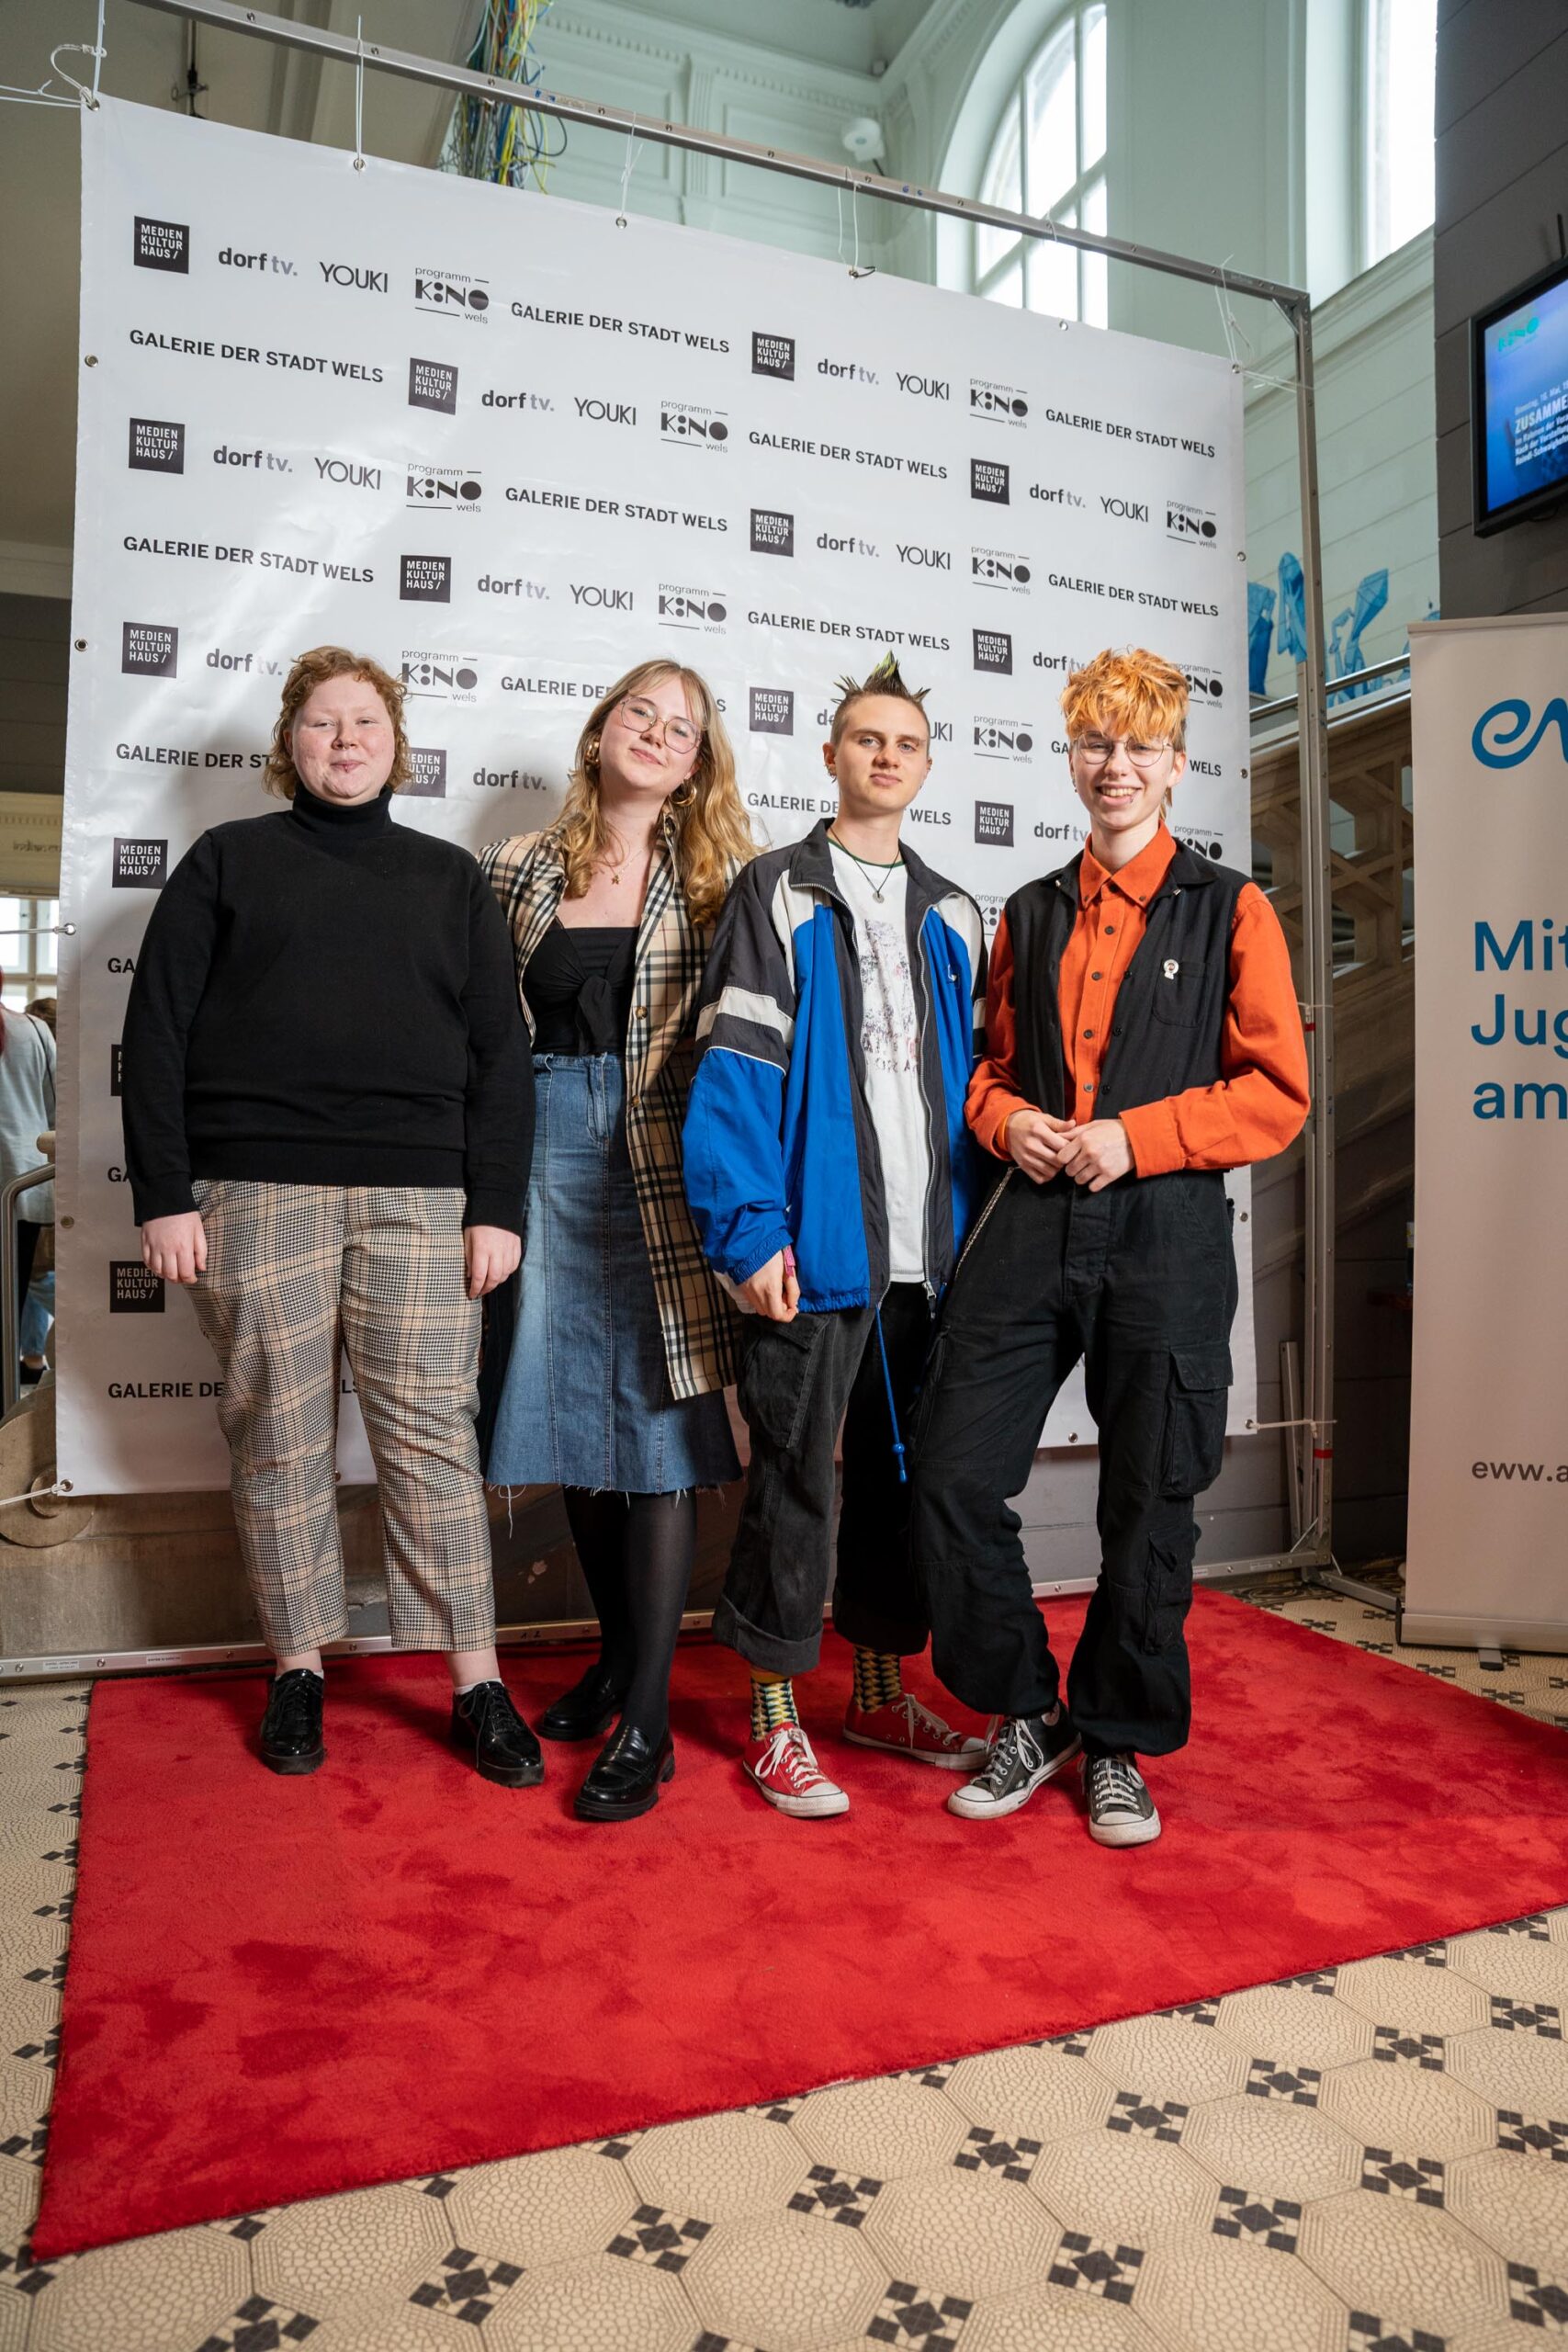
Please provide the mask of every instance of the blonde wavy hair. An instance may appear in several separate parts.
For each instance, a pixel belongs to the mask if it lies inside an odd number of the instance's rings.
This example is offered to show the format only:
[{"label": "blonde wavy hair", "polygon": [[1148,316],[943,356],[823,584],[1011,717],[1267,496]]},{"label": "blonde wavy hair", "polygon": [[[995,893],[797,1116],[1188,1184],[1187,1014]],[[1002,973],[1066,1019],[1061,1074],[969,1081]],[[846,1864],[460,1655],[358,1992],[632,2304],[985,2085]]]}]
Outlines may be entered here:
[{"label": "blonde wavy hair", "polygon": [[568,898],[582,897],[589,888],[594,867],[607,856],[615,838],[604,815],[599,795],[598,757],[603,729],[618,702],[672,678],[680,681],[702,729],[702,742],[690,776],[668,799],[667,809],[675,830],[675,865],[692,922],[705,926],[716,919],[736,869],[758,853],[738,790],[734,752],[715,697],[701,674],[668,659],[652,659],[634,666],[612,685],[589,715],[578,740],[562,812],[550,831],[562,854]]},{"label": "blonde wavy hair", "polygon": [[395,756],[389,782],[393,791],[403,789],[412,778],[412,759],[403,719],[404,689],[400,682],[372,659],[336,645],[321,645],[298,657],[287,678],[265,770],[266,790],[290,801],[299,786],[290,742],[292,729],[305,703],[317,687],[341,676],[354,677],[373,687],[386,707],[394,732]]}]

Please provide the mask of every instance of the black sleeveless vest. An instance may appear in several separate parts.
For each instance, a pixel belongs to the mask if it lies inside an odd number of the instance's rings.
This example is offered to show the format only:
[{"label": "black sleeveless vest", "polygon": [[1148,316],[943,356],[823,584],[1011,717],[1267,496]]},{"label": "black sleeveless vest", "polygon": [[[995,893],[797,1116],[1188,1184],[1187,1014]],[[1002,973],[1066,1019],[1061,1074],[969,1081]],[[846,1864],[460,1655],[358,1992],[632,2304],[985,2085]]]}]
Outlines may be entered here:
[{"label": "black sleeveless vest", "polygon": [[[1229,947],[1237,898],[1249,878],[1180,844],[1146,911],[1146,929],[1118,989],[1098,1095],[1087,1115],[1106,1116],[1221,1080],[1223,1030],[1229,989]],[[1066,867],[1026,885],[1007,902],[1005,915],[1013,949],[1018,1091],[1029,1101],[1059,1116],[1068,1115],[1058,990],[1060,960],[1079,912],[1079,855]]]}]

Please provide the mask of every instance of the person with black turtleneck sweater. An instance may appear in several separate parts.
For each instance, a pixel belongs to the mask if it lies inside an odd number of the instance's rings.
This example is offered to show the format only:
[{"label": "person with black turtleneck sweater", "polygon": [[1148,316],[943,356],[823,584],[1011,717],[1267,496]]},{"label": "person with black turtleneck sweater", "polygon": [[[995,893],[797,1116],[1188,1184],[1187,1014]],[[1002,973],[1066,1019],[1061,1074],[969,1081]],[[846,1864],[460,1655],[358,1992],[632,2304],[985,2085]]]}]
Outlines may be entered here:
[{"label": "person with black turtleneck sweater", "polygon": [[240,1545],[264,1634],[277,1664],[259,1736],[262,1760],[278,1773],[313,1772],[323,1760],[321,1645],[348,1631],[333,1480],[338,1345],[352,1369],[379,1482],[392,1645],[447,1652],[454,1681],[453,1736],[486,1779],[520,1787],[542,1779],[541,1749],[505,1691],[496,1657],[489,1528],[474,1430],[480,1297],[516,1270],[532,1143],[533,1073],[504,922],[474,858],[455,844],[393,822],[389,801],[411,772],[400,684],[369,659],[325,646],[301,657],[288,675],[266,772],[287,809],[211,828],[179,864],[156,905],[139,956],[124,1029],[121,1089],[128,1169],[149,1271],[191,1288],[198,1321],[219,1357]]}]

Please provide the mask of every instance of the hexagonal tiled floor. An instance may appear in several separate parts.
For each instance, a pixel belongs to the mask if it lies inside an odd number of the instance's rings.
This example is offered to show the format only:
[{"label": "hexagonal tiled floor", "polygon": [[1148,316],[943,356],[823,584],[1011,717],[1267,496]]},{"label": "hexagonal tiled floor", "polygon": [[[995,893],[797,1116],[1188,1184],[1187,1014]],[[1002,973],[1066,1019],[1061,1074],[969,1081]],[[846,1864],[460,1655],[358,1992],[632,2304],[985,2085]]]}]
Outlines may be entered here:
[{"label": "hexagonal tiled floor", "polygon": [[[848,2352],[872,2345],[938,2352],[1517,2352],[1568,2334],[1568,1910],[1153,2016],[729,2114],[228,2221],[40,2267],[30,2256],[73,1870],[61,1804],[74,1792],[83,1687],[54,1684],[0,1697],[0,2352]],[[1469,1653],[1426,1654],[1446,1679],[1562,1722],[1562,1661],[1508,1658],[1501,1687]],[[1382,1644],[1387,1623],[1351,1600],[1274,1593],[1260,1598],[1332,1638]]]}]

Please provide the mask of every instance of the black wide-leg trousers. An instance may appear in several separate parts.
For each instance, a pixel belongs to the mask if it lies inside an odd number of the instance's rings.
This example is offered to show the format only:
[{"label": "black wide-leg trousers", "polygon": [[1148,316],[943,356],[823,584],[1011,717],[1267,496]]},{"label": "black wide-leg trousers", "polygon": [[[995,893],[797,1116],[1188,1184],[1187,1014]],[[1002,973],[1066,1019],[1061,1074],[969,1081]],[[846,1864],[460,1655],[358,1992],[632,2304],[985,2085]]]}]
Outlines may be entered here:
[{"label": "black wide-leg trousers", "polygon": [[[895,1436],[906,1444],[932,1338],[931,1308],[922,1283],[897,1283],[888,1288],[879,1306],[798,1314],[789,1324],[749,1315],[742,1326],[738,1397],[751,1436],[747,1487],[724,1590],[714,1618],[714,1636],[761,1669],[794,1676],[818,1663],[824,1602],[833,1579],[833,1624],[843,1639],[876,1651],[909,1655],[924,1650],[930,1631],[908,1549],[909,1484],[899,1479]],[[834,1450],[842,1423],[841,1504],[833,1578],[832,1518],[836,1485]]]},{"label": "black wide-leg trousers", "polygon": [[1083,1359],[1088,1401],[1099,1430],[1100,1575],[1071,1666],[1067,1703],[1090,1750],[1168,1754],[1187,1741],[1191,1689],[1184,1636],[1197,1532],[1192,1502],[1221,1469],[1236,1278],[1223,1176],[1203,1171],[1126,1180],[1093,1195],[1058,1177],[1040,1185],[1013,1169],[993,1198],[951,1289],[914,1435],[910,1545],[931,1621],[934,1669],[957,1698],[981,1713],[1014,1715],[1050,1712],[1060,1680],[1025,1565],[1019,1518],[1007,1502],[1025,1487],[1047,1411],[1074,1364]]}]

